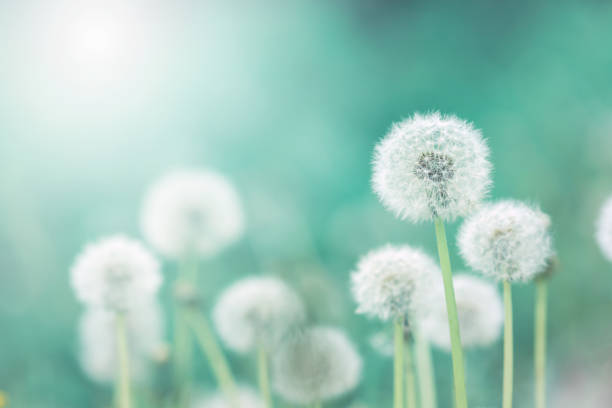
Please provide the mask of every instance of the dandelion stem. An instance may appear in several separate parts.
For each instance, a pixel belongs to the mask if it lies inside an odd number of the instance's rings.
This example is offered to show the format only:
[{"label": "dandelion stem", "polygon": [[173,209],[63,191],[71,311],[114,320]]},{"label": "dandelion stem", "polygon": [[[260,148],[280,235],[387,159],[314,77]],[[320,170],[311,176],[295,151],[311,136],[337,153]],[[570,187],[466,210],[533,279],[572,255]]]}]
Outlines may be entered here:
[{"label": "dandelion stem", "polygon": [[404,340],[404,332],[403,317],[397,317],[394,322],[394,408],[403,408],[403,380],[404,366],[403,362]]},{"label": "dandelion stem", "polygon": [[467,397],[465,383],[465,374],[463,352],[460,337],[457,308],[455,298],[452,279],[452,274],[449,254],[444,225],[443,220],[439,217],[435,217],[435,228],[438,250],[444,283],[445,295],[450,332],[455,396],[455,408],[467,408]]},{"label": "dandelion stem", "polygon": [[265,349],[262,344],[259,344],[257,354],[258,376],[258,381],[260,389],[261,394],[264,400],[266,408],[273,408],[273,403],[270,390],[268,367],[267,354]]},{"label": "dandelion stem", "polygon": [[406,408],[417,408],[416,390],[416,386],[413,366],[411,345],[409,341],[405,341],[404,359],[405,361],[405,373],[406,395]]},{"label": "dandelion stem", "polygon": [[505,323],[504,326],[504,353],[503,388],[503,408],[512,408],[513,378],[513,325],[512,302],[511,283],[504,279],[503,285],[504,291]]},{"label": "dandelion stem", "polygon": [[418,377],[419,389],[421,408],[436,408],[437,405],[433,365],[432,360],[430,347],[428,342],[422,334],[417,331],[415,335],[416,361]]},{"label": "dandelion stem", "polygon": [[194,332],[196,339],[208,361],[219,386],[227,399],[232,402],[233,407],[237,407],[236,402],[236,387],[233,377],[226,359],[222,351],[213,334],[208,321],[204,315],[194,310],[191,310],[186,314],[188,323]]},{"label": "dandelion stem", "polygon": [[312,408],[322,408],[322,404],[321,401],[316,401],[316,402],[312,404]]},{"label": "dandelion stem", "polygon": [[534,361],[535,367],[535,408],[546,408],[546,345],[547,303],[548,281],[545,276],[536,280],[535,320],[535,337],[534,342],[535,356]]},{"label": "dandelion stem", "polygon": [[119,368],[117,387],[118,387],[116,392],[118,408],[131,408],[131,393],[129,359],[129,355],[126,332],[126,321],[124,313],[118,313],[116,317],[116,343]]}]

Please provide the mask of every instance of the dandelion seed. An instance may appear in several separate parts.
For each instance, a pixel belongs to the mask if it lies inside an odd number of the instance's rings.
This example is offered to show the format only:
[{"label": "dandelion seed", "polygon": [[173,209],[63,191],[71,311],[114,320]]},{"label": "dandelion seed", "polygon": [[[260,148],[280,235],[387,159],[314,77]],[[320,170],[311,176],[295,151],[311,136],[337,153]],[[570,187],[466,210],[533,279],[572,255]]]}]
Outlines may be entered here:
[{"label": "dandelion seed", "polygon": [[361,378],[362,360],[355,348],[344,332],[338,329],[325,327],[315,327],[306,330],[301,334],[283,342],[277,350],[273,364],[274,385],[279,394],[288,401],[299,404],[307,404],[318,403],[338,397],[354,389],[358,384]]},{"label": "dandelion seed", "polygon": [[241,280],[227,288],[221,295],[213,311],[213,319],[217,330],[221,338],[228,347],[236,352],[243,353],[251,351],[261,343],[268,352],[275,347],[282,338],[290,332],[304,323],[306,316],[305,307],[296,292],[279,279],[272,277],[250,277]]},{"label": "dandelion seed", "polygon": [[[495,286],[484,280],[473,276],[460,274],[453,278],[461,335],[461,339],[463,347],[477,347],[488,346],[499,339],[503,322],[503,307],[501,298]],[[438,285],[431,291],[427,312],[420,315],[418,326],[422,333],[434,344],[443,349],[450,351],[451,346],[449,332],[447,313],[442,285]]]},{"label": "dandelion seed", "polygon": [[243,386],[239,386],[236,391],[236,399],[237,405],[235,405],[222,393],[217,393],[213,395],[203,396],[196,398],[190,406],[193,408],[233,408],[237,407],[242,408],[264,408],[265,406],[262,400],[255,391],[250,388]]},{"label": "dandelion seed", "polygon": [[475,210],[489,190],[491,183],[490,177],[491,165],[488,160],[489,150],[480,132],[470,124],[454,116],[444,116],[437,112],[425,115],[416,114],[412,117],[394,125],[390,131],[375,148],[372,183],[374,190],[384,205],[402,219],[409,219],[414,222],[429,220],[439,217],[443,220],[453,220],[458,216],[466,216]]},{"label": "dandelion seed", "polygon": [[612,195],[605,202],[601,209],[599,217],[596,224],[596,239],[603,254],[610,261],[612,261]]},{"label": "dandelion seed", "polygon": [[422,251],[408,246],[397,246],[387,245],[365,255],[359,262],[356,269],[351,276],[353,296],[358,305],[357,313],[362,313],[385,321],[397,317],[401,317],[415,313],[422,303],[421,294],[425,292],[432,276],[439,272],[439,268],[433,260]]},{"label": "dandelion seed", "polygon": [[85,249],[77,258],[71,270],[71,283],[78,299],[91,306],[99,306],[115,311],[126,311],[132,306],[154,296],[161,284],[162,278],[157,260],[139,242],[121,235],[103,239],[93,244],[88,245]]},{"label": "dandelion seed", "polygon": [[236,190],[224,176],[212,171],[177,171],[166,175],[150,188],[145,198],[142,211],[141,222],[143,233],[152,246],[166,256],[180,258],[192,253],[204,257],[211,257],[240,238],[244,229],[244,219],[243,210]]},{"label": "dandelion seed", "polygon": [[464,222],[460,230],[458,238],[458,244],[462,255],[469,266],[485,275],[501,280],[514,281],[527,281],[532,279],[538,274],[545,270],[548,261],[553,254],[552,241],[550,234],[550,218],[538,209],[517,201],[507,200],[485,206],[477,213]]}]

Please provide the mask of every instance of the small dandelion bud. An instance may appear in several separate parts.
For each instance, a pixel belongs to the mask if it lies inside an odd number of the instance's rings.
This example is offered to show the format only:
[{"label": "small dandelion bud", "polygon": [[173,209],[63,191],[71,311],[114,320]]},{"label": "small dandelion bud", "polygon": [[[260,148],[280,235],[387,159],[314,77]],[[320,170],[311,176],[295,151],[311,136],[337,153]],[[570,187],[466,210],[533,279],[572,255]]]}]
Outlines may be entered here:
[{"label": "small dandelion bud", "polygon": [[176,258],[192,253],[205,257],[213,256],[241,237],[244,229],[244,215],[238,195],[231,183],[223,175],[210,171],[178,171],[166,175],[150,188],[144,200],[141,218],[143,234],[153,247],[166,256]]},{"label": "small dandelion bud", "polygon": [[279,279],[272,277],[250,277],[241,280],[232,285],[223,292],[213,310],[213,320],[220,337],[228,348],[240,353],[247,353],[259,345],[270,351],[286,335],[303,324],[306,317],[305,307],[296,292]]},{"label": "small dandelion bud", "polygon": [[242,408],[264,408],[265,406],[264,402],[255,391],[248,387],[243,386],[239,386],[236,391],[237,405],[233,404],[223,393],[216,393],[212,395],[207,395],[196,398],[190,405],[191,408],[235,408],[236,406]]},{"label": "small dandelion bud", "polygon": [[394,348],[393,337],[392,333],[385,331],[380,331],[375,333],[369,337],[369,344],[375,352],[384,357],[394,357]]},{"label": "small dandelion bud", "polygon": [[451,221],[459,216],[466,216],[473,212],[488,192],[491,184],[491,165],[488,159],[489,150],[480,132],[470,124],[454,116],[444,116],[437,112],[425,115],[416,114],[412,117],[394,125],[389,132],[378,144],[375,149],[372,180],[373,188],[383,204],[400,218],[418,222],[432,219],[436,217]]},{"label": "small dandelion bud", "polygon": [[440,272],[436,263],[422,251],[408,246],[397,246],[388,245],[370,252],[360,259],[356,271],[352,272],[351,279],[353,296],[358,305],[357,312],[385,320],[414,313],[420,306],[420,295],[426,291],[431,276]]},{"label": "small dandelion bud", "polygon": [[168,343],[162,342],[154,347],[150,354],[150,357],[153,362],[159,365],[162,365],[168,362],[170,358],[170,347]]},{"label": "small dandelion bud", "polygon": [[362,361],[353,344],[341,330],[327,327],[314,327],[307,330],[299,335],[285,341],[281,344],[276,353],[272,367],[275,388],[280,395],[288,401],[298,404],[310,404],[324,401],[338,397],[350,391],[356,387],[361,379]]},{"label": "small dandelion bud", "polygon": [[119,235],[103,239],[93,244],[88,245],[85,249],[77,258],[71,270],[71,284],[79,300],[92,306],[99,306],[116,311],[125,311],[133,305],[153,296],[160,287],[162,280],[157,260],[138,241]]},{"label": "small dandelion bud", "polygon": [[[497,341],[500,336],[503,322],[503,307],[501,298],[495,286],[483,279],[468,275],[458,274],[453,279],[461,336],[461,342],[464,347],[482,347],[487,346]],[[450,352],[451,346],[448,320],[443,285],[435,285],[429,295],[429,302],[425,312],[419,316],[419,328],[426,338],[434,344]]]},{"label": "small dandelion bud", "polygon": [[473,269],[499,280],[518,281],[527,281],[532,279],[544,270],[549,259],[553,254],[549,217],[538,209],[517,201],[507,200],[485,206],[478,212],[465,221],[460,230],[458,237],[458,244],[462,255],[468,265]]},{"label": "small dandelion bud", "polygon": [[[79,329],[80,352],[79,358],[82,369],[93,380],[100,383],[112,383],[115,379],[118,372],[118,364],[116,342],[115,321],[116,317],[114,313],[101,308],[91,307],[85,311],[80,320]],[[137,382],[146,381],[150,370],[151,357],[164,342],[162,337],[164,331],[161,308],[158,304],[150,300],[143,304],[135,305],[127,316],[127,337],[130,359],[130,366],[132,379]]]},{"label": "small dandelion bud", "polygon": [[609,261],[612,261],[612,195],[606,201],[602,207],[596,225],[596,239],[603,254]]},{"label": "small dandelion bud", "polygon": [[180,303],[186,306],[195,306],[199,303],[200,299],[200,295],[196,286],[189,282],[182,280],[178,280],[174,285],[174,298]]}]

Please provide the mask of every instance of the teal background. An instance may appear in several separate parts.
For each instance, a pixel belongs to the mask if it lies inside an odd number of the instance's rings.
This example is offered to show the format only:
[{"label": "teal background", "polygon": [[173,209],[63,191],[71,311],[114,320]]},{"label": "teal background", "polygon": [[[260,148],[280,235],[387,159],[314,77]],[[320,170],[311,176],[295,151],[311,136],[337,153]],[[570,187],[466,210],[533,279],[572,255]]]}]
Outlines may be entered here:
[{"label": "teal background", "polygon": [[[0,1],[0,385],[15,407],[104,407],[111,390],[93,384],[82,374],[75,357],[76,325],[81,309],[69,288],[68,271],[75,256],[87,241],[119,231],[139,236],[139,209],[145,188],[168,169],[187,167],[214,168],[228,175],[240,191],[247,212],[248,236],[218,257],[202,265],[201,280],[209,307],[222,287],[247,274],[274,273],[284,276],[307,298],[313,322],[344,326],[367,360],[362,386],[335,406],[359,401],[373,407],[390,405],[391,362],[374,355],[366,339],[380,325],[355,314],[349,291],[349,273],[362,253],[386,242],[414,244],[435,254],[433,226],[399,222],[383,209],[369,187],[372,148],[392,123],[418,111],[439,110],[472,120],[488,139],[495,171],[492,198],[514,198],[538,203],[553,219],[555,241],[562,267],[550,284],[549,379],[551,406],[562,407],[574,398],[585,408],[611,404],[612,328],[610,324],[612,268],[594,244],[594,223],[603,200],[612,192],[612,4],[605,2],[472,1],[454,2],[347,0],[331,2],[181,1],[89,2]],[[93,11],[109,14],[125,28],[115,47],[122,49],[117,59],[74,63],[69,47],[79,34],[68,29]],[[516,406],[531,406],[533,287],[524,284],[515,288]],[[501,344],[467,354],[469,398],[475,408],[499,406],[501,386]],[[440,407],[450,406],[451,384],[449,355],[435,351]],[[232,355],[233,367],[243,381],[253,383],[253,363]],[[455,247],[456,222],[448,227],[452,261],[457,271],[464,267]],[[205,387],[212,384],[205,366],[198,361],[198,377]],[[161,297],[166,300],[174,266],[167,262],[168,279]]]}]

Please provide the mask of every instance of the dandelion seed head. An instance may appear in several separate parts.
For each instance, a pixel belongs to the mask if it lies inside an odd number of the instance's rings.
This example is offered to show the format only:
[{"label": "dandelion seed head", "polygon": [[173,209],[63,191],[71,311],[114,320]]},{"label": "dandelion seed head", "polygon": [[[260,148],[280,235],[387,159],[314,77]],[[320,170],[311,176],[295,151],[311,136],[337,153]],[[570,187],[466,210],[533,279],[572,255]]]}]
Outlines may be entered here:
[{"label": "dandelion seed head", "polygon": [[459,231],[458,244],[461,253],[467,264],[473,269],[499,280],[520,281],[529,281],[545,270],[549,259],[553,256],[552,239],[550,233],[550,220],[548,216],[536,208],[514,200],[507,200],[484,206],[480,211],[466,220]]},{"label": "dandelion seed head", "polygon": [[402,246],[387,245],[366,254],[358,263],[357,268],[351,275],[352,293],[358,305],[357,312],[385,320],[398,316],[402,316],[415,313],[420,306],[421,300],[421,294],[425,292],[432,276],[440,272],[437,264],[421,250],[412,248],[406,245]]},{"label": "dandelion seed head", "polygon": [[80,301],[92,306],[99,306],[114,310],[122,311],[128,309],[135,303],[141,302],[143,298],[152,297],[158,290],[162,282],[162,277],[159,270],[159,263],[149,251],[139,242],[121,235],[117,235],[102,239],[95,243],[87,245],[83,252],[78,256],[71,270],[71,283],[77,297]]},{"label": "dandelion seed head", "polygon": [[[89,378],[100,383],[112,383],[115,379],[118,372],[118,361],[116,351],[115,313],[99,307],[88,307],[80,318],[79,327],[79,361],[83,370]],[[134,381],[143,382],[147,380],[150,369],[150,363],[154,362],[155,352],[164,344],[163,337],[164,328],[161,309],[156,302],[151,300],[136,306],[126,315],[126,327],[130,364],[131,375]]]},{"label": "dandelion seed head", "polygon": [[383,204],[400,218],[418,222],[432,219],[437,216],[450,221],[459,216],[466,216],[474,211],[489,191],[491,183],[491,165],[488,159],[489,150],[480,132],[471,124],[451,115],[445,116],[437,112],[424,115],[417,114],[401,122],[394,124],[389,132],[377,145],[374,153],[372,182],[374,190]]},{"label": "dandelion seed head", "polygon": [[240,353],[245,353],[252,350],[260,344],[269,350],[276,346],[285,336],[305,323],[306,315],[305,306],[297,293],[281,280],[273,277],[250,277],[241,280],[232,285],[221,294],[213,310],[213,320],[218,333],[228,348]]},{"label": "dandelion seed head", "polygon": [[150,188],[144,200],[141,216],[141,224],[144,235],[154,248],[168,257],[181,257],[191,252],[204,257],[209,257],[215,255],[227,246],[240,238],[244,230],[244,214],[238,194],[230,182],[222,175],[212,171],[185,171],[172,172],[166,175]]},{"label": "dandelion seed head", "polygon": [[[193,408],[234,408],[235,406],[228,400],[224,394],[218,392],[214,394],[197,397],[190,406]],[[241,408],[264,408],[265,404],[258,394],[251,388],[244,386],[239,386],[236,391],[237,406]]]},{"label": "dandelion seed head", "polygon": [[272,366],[274,386],[278,393],[286,400],[298,404],[310,404],[316,401],[324,401],[338,397],[354,389],[358,384],[361,378],[362,360],[355,348],[344,332],[338,329],[326,327],[314,327],[306,330],[298,336],[284,341],[277,350]]},{"label": "dandelion seed head", "polygon": [[601,209],[599,217],[596,224],[596,240],[604,256],[610,261],[612,261],[612,195],[605,202]]},{"label": "dandelion seed head", "polygon": [[[464,274],[457,274],[453,279],[453,283],[458,314],[462,345],[467,348],[472,347],[483,347],[492,344],[499,338],[503,322],[503,307],[501,298],[495,285],[480,278]],[[443,349],[449,351],[451,347],[449,332],[448,318],[443,285],[439,284],[433,287],[429,295],[428,306],[425,313],[421,314],[418,321],[419,328],[425,337],[434,344]]]}]

